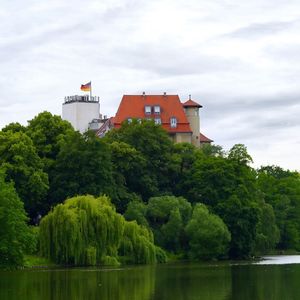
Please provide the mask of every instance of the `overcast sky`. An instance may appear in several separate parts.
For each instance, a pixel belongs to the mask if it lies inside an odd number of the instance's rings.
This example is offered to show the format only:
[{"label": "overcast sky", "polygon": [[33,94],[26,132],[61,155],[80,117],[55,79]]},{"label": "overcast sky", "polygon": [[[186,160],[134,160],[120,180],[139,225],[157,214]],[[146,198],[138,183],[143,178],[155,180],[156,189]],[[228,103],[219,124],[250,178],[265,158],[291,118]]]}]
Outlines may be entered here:
[{"label": "overcast sky", "polygon": [[37,114],[45,110],[60,115],[64,96],[80,94],[80,85],[92,80],[93,94],[101,97],[101,113],[111,116],[115,114],[123,94],[139,94],[144,91],[149,94],[178,94],[183,102],[189,95],[203,106],[201,110],[201,131],[227,150],[236,143],[244,143],[255,162],[255,166],[273,164],[294,170],[300,169],[300,2],[295,0],[150,0],[69,1],[65,0],[11,0],[2,2],[0,8],[0,128],[11,122],[19,122],[24,125]]}]

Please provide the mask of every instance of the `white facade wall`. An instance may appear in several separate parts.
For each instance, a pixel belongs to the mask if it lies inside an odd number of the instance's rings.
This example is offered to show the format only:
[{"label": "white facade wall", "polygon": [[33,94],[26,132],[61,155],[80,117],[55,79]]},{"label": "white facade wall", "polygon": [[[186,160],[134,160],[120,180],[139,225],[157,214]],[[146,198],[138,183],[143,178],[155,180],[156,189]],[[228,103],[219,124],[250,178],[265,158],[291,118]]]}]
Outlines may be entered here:
[{"label": "white facade wall", "polygon": [[67,102],[63,104],[62,111],[62,119],[70,122],[76,131],[77,130],[81,132],[81,133],[85,132],[88,128],[89,123],[94,119],[99,119],[100,115],[100,106],[99,102]]}]

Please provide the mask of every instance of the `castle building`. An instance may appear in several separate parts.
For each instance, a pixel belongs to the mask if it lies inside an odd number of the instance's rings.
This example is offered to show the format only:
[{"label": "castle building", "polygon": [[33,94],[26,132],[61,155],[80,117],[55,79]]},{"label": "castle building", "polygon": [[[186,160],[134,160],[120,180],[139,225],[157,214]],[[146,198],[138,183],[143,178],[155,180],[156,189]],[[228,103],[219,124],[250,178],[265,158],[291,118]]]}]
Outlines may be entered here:
[{"label": "castle building", "polygon": [[99,129],[96,134],[100,137],[104,136],[106,132],[112,128],[120,128],[123,121],[131,122],[134,119],[143,120],[141,119],[153,120],[156,124],[160,124],[169,134],[170,138],[176,143],[182,142],[191,143],[198,147],[203,144],[214,142],[200,132],[200,117],[199,110],[202,106],[190,98],[183,103],[180,100],[178,95],[168,95],[165,93],[162,95],[147,95],[144,93],[141,95],[124,95],[122,99],[116,114],[115,117],[107,119]]}]

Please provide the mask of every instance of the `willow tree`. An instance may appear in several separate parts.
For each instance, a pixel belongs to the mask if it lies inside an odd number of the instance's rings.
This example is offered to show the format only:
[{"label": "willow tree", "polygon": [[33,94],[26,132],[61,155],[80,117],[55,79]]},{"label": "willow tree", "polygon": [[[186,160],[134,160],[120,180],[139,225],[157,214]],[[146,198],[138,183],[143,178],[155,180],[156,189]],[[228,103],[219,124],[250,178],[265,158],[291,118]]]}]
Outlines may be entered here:
[{"label": "willow tree", "polygon": [[122,215],[117,213],[109,198],[105,196],[101,196],[97,198],[89,195],[85,196],[79,196],[66,200],[64,204],[59,204],[46,216],[41,220],[40,227],[40,245],[41,255],[46,257],[59,264],[86,265],[118,264],[119,255],[126,256],[126,261],[133,263],[154,263],[156,260],[156,251],[160,254],[158,250],[153,243],[153,236],[151,232],[133,222],[126,222]]},{"label": "willow tree", "polygon": [[123,255],[123,261],[127,263],[147,264],[156,263],[156,248],[153,242],[153,236],[152,232],[145,227],[140,226],[134,221],[127,221],[125,224],[123,238],[121,243],[119,252],[122,257]]},{"label": "willow tree", "polygon": [[124,218],[116,212],[110,201],[105,195],[98,198],[91,196],[78,196],[67,200],[62,204],[57,205],[49,214],[42,219],[40,226],[40,242],[41,254],[59,264],[92,265],[100,264],[109,257],[116,258],[118,249],[124,229]]}]

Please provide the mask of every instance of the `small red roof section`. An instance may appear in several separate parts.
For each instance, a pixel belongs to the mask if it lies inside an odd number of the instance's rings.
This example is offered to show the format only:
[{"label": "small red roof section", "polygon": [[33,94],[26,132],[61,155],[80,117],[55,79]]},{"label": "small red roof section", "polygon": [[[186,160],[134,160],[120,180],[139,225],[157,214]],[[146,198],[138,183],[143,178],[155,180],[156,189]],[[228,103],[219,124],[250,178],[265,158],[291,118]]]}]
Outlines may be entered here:
[{"label": "small red roof section", "polygon": [[182,104],[184,108],[185,107],[196,107],[201,108],[202,106],[196,102],[190,99],[188,100]]},{"label": "small red roof section", "polygon": [[214,141],[210,139],[203,134],[201,132],[199,136],[200,140],[200,143],[210,143]]},{"label": "small red roof section", "polygon": [[[161,118],[162,127],[166,129],[169,133],[184,132],[188,133],[192,132],[178,95],[144,95],[124,95],[122,99],[115,117],[114,118],[114,127],[118,129],[121,125],[121,123],[129,118],[143,119],[152,118]],[[173,129],[170,125],[170,119],[174,116],[177,120],[177,127]],[[151,114],[145,114],[145,106],[152,106]],[[160,114],[155,114],[153,108],[155,106],[160,106]]]}]

